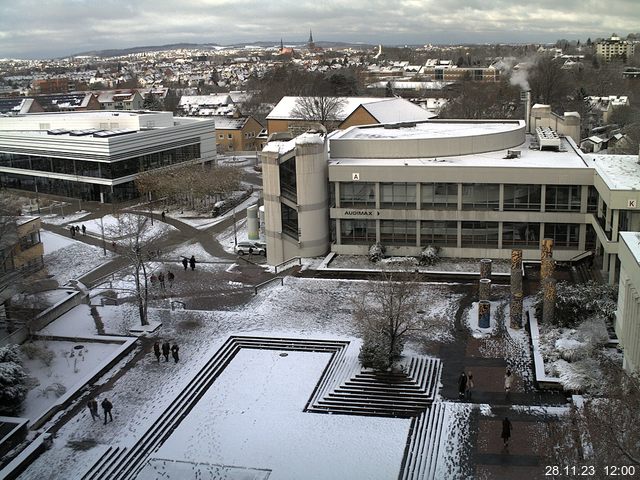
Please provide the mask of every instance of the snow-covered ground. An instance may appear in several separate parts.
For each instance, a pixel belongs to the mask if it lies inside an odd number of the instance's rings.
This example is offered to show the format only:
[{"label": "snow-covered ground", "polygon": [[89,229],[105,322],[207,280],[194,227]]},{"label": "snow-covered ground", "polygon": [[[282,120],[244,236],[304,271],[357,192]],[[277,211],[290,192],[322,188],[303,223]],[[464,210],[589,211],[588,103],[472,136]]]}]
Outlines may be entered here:
[{"label": "snow-covered ground", "polygon": [[287,356],[281,357],[279,351],[249,350],[240,351],[196,406],[153,457],[198,463],[210,463],[272,470],[269,479],[307,479],[348,478],[387,479],[396,477],[400,468],[411,419],[398,419],[305,413],[304,408],[331,355],[327,353],[287,352]]},{"label": "snow-covered ground", "polygon": [[42,231],[41,236],[45,252],[44,259],[45,267],[49,275],[52,275],[59,285],[64,285],[70,280],[74,280],[79,278],[106,262],[113,258],[114,254],[107,250],[105,256],[102,248],[97,247],[50,232]]},{"label": "snow-covered ground", "polygon": [[[376,263],[369,261],[367,255],[336,255],[329,264],[327,268],[348,269],[374,269],[378,270],[384,267],[402,269],[402,264],[398,258],[393,257],[384,259],[380,262]],[[411,268],[417,268],[421,271],[452,272],[479,272],[480,266],[480,259],[441,258],[435,265],[426,267],[417,265],[417,258],[415,261],[415,265],[410,262]],[[492,265],[492,272],[499,273],[509,273],[510,269],[510,262],[506,260],[493,260]]]},{"label": "snow-covered ground", "polygon": [[[102,228],[104,225],[104,231],[105,239],[110,241],[120,239],[128,233],[126,227],[124,234],[120,230],[120,222],[130,222],[132,214],[123,214],[119,216],[106,215],[100,219],[93,219],[83,222],[87,230],[87,234],[100,238],[102,237]],[[144,240],[154,239],[164,235],[171,231],[177,230],[176,228],[166,223],[160,221],[154,220],[152,226],[150,218],[142,236]]]},{"label": "snow-covered ground", "polygon": [[[58,396],[72,389],[86,380],[86,376],[92,371],[105,359],[119,348],[118,344],[92,342],[74,342],[54,340],[32,342],[40,349],[45,349],[52,353],[53,357],[48,366],[40,357],[31,359],[24,357],[24,368],[29,376],[37,380],[37,384],[30,389],[24,404],[24,409],[21,415],[32,420],[37,418],[50,408]],[[53,392],[58,389],[58,395]]]}]

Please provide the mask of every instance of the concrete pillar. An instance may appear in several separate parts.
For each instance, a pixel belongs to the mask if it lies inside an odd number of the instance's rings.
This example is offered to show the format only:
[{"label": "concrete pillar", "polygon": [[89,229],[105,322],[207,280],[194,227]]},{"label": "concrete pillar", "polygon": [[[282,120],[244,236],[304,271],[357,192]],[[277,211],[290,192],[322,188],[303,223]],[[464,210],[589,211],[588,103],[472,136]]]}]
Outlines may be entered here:
[{"label": "concrete pillar", "polygon": [[609,268],[608,283],[612,285],[615,283],[616,273],[616,265],[617,255],[615,254],[610,254],[609,263]]},{"label": "concrete pillar", "polygon": [[491,289],[492,281],[487,278],[482,278],[479,282],[479,301],[491,301]]},{"label": "concrete pillar", "polygon": [[258,209],[258,205],[253,205],[248,207],[246,211],[247,222],[248,238],[250,240],[259,240],[259,232]]},{"label": "concrete pillar", "polygon": [[481,259],[480,262],[480,278],[483,279],[491,279],[492,261],[491,259]]},{"label": "concrete pillar", "polygon": [[523,293],[516,293],[511,296],[510,315],[510,324],[512,328],[520,328],[522,324],[523,306]]},{"label": "concrete pillar", "polygon": [[553,254],[553,239],[547,238],[542,239],[541,252],[541,270],[540,279],[543,284],[546,279],[552,278],[555,270],[555,263],[552,256]]},{"label": "concrete pillar", "polygon": [[510,272],[511,294],[522,293],[523,289],[522,263],[522,259],[523,253],[521,249],[513,249],[511,253],[511,268]]},{"label": "concrete pillar", "polygon": [[490,321],[491,305],[489,301],[480,301],[478,305],[478,324],[480,328],[490,328]]}]

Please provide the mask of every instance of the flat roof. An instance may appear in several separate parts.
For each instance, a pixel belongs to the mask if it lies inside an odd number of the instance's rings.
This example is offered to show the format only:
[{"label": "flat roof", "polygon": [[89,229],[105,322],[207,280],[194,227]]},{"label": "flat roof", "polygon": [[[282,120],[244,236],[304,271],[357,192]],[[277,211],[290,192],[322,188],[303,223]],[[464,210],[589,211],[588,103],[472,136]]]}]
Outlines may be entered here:
[{"label": "flat roof", "polygon": [[350,139],[363,139],[367,140],[384,139],[420,139],[443,138],[486,135],[487,134],[508,132],[522,127],[521,121],[497,122],[467,121],[446,120],[448,121],[430,121],[422,122],[411,125],[398,126],[390,125],[385,126],[381,125],[369,126],[356,126],[344,131],[341,135],[334,136],[331,140]]},{"label": "flat roof", "polygon": [[590,165],[594,167],[607,186],[611,190],[640,190],[640,167],[638,155],[616,155],[590,154],[585,156]]},{"label": "flat roof", "polygon": [[[400,158],[330,158],[329,166],[343,165],[374,166],[420,166],[443,167],[461,166],[468,167],[493,167],[526,168],[590,168],[571,143],[565,138],[561,138],[561,151],[530,149],[531,142],[535,139],[532,135],[526,135],[526,142],[516,147],[488,152],[465,155],[440,157]],[[520,157],[514,158],[507,158],[507,151],[520,151]]]}]

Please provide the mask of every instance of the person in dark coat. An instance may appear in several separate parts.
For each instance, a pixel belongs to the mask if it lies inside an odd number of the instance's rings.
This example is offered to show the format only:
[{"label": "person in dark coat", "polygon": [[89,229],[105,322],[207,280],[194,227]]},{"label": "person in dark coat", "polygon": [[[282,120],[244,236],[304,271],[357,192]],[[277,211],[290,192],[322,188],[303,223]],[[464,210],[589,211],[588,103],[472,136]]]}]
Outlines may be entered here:
[{"label": "person in dark coat", "polygon": [[468,371],[467,376],[466,393],[466,397],[467,399],[471,399],[472,394],[474,386],[474,384],[473,375],[471,371]]},{"label": "person in dark coat", "polygon": [[171,289],[173,285],[173,282],[175,278],[175,275],[170,271],[168,271],[167,277],[169,284],[169,288]]},{"label": "person in dark coat", "polygon": [[163,354],[165,358],[165,362],[169,362],[168,361],[170,350],[170,346],[169,342],[164,342],[162,345],[162,354]]},{"label": "person in dark coat", "polygon": [[161,218],[164,223],[165,220],[165,213],[164,209],[161,213]]},{"label": "person in dark coat", "polygon": [[79,226],[75,226],[75,230],[78,235],[80,231],[80,227]]},{"label": "person in dark coat", "polygon": [[107,417],[109,417],[109,421],[113,421],[112,415],[111,412],[113,406],[111,402],[106,398],[102,401],[101,405],[104,411],[104,424],[106,425],[107,421]]},{"label": "person in dark coat", "polygon": [[165,288],[165,278],[164,273],[160,272],[158,276],[159,284],[160,284],[160,288],[164,290]]},{"label": "person in dark coat", "polygon": [[87,402],[87,406],[91,414],[93,420],[95,421],[96,418],[100,419],[98,412],[98,404],[97,399],[96,401],[94,397]]},{"label": "person in dark coat", "polygon": [[179,348],[175,342],[171,348],[172,356],[176,364],[179,360],[179,354],[178,356]]},{"label": "person in dark coat", "polygon": [[75,232],[76,234],[75,228],[76,227],[72,226],[70,228],[70,233],[72,237],[75,237]]},{"label": "person in dark coat", "polygon": [[185,271],[186,271],[188,267],[189,261],[186,257],[183,257],[182,264],[183,266]]},{"label": "person in dark coat", "polygon": [[511,434],[512,429],[512,425],[508,418],[506,416],[502,422],[502,432],[501,437],[503,440],[505,448],[507,448]]},{"label": "person in dark coat", "polygon": [[192,271],[196,270],[195,269],[196,261],[195,256],[192,255],[189,261],[190,266]]},{"label": "person in dark coat", "polygon": [[158,342],[156,341],[153,346],[154,355],[156,356],[158,363],[160,360],[161,353],[160,350],[160,346]]},{"label": "person in dark coat", "polygon": [[82,228],[81,226],[83,236],[87,235],[86,234],[86,227],[83,223]]},{"label": "person in dark coat", "polygon": [[464,371],[462,371],[459,377],[458,381],[459,397],[463,399],[466,393],[467,381],[467,377]]}]

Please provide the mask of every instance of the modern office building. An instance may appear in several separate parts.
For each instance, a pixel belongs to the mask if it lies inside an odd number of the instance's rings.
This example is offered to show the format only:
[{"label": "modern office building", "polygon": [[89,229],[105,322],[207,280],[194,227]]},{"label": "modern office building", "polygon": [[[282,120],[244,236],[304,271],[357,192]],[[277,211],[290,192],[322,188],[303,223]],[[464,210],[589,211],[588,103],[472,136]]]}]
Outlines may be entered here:
[{"label": "modern office building", "polygon": [[135,112],[91,111],[68,113],[43,113],[0,117],[0,181],[2,186],[95,201],[110,202],[134,198],[137,194],[134,181],[140,172],[180,164],[216,162],[215,122],[211,119],[173,117],[170,112]]},{"label": "modern office building", "polygon": [[640,215],[637,208],[640,195],[640,168],[636,157],[584,156],[571,138],[560,136],[550,128],[538,127],[529,135],[525,121],[430,120],[426,122],[357,126],[325,136],[320,133],[307,133],[288,142],[269,142],[262,153],[265,211],[265,226],[269,264],[276,264],[295,256],[314,256],[329,253],[365,255],[373,243],[381,242],[389,255],[416,256],[428,245],[438,245],[443,256],[469,258],[509,258],[512,248],[522,248],[525,259],[539,259],[541,238],[554,239],[554,257],[566,261],[591,249],[602,257],[603,267],[611,282],[615,281],[618,264],[618,231],[623,230],[640,230]]}]

